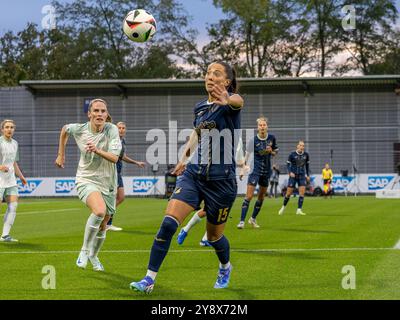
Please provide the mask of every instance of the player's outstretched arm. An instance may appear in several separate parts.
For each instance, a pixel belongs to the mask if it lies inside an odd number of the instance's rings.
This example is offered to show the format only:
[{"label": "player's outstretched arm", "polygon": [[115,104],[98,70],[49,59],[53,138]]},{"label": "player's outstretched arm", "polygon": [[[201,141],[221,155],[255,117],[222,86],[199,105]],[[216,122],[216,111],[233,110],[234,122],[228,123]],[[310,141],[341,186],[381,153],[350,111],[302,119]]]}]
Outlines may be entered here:
[{"label": "player's outstretched arm", "polygon": [[145,167],[146,163],[144,162],[137,161],[128,157],[129,156],[124,155],[122,158],[123,161],[128,163],[137,165],[138,167],[143,168]]},{"label": "player's outstretched arm", "polygon": [[61,131],[59,141],[58,155],[55,161],[56,166],[60,168],[64,168],[65,160],[65,149],[68,139],[68,135],[66,131],[66,126],[64,126]]},{"label": "player's outstretched arm", "polygon": [[24,186],[25,184],[26,186],[27,182],[22,172],[19,167],[18,163],[16,162],[14,162],[14,169],[16,174],[20,179]]}]

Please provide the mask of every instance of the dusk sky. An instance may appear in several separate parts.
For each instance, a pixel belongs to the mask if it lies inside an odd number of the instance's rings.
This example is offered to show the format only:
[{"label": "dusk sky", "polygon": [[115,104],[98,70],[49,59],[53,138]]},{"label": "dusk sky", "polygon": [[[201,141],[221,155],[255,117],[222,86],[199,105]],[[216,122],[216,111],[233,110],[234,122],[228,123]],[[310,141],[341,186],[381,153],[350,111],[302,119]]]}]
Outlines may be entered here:
[{"label": "dusk sky", "polygon": [[[52,0],[0,0],[1,7],[0,14],[0,35],[9,30],[17,32],[23,29],[28,22],[33,22],[41,26],[41,22],[44,16],[42,13],[42,8],[46,5],[50,4]],[[197,29],[199,33],[199,43],[205,42],[207,37],[207,32],[206,30],[207,24],[211,24],[224,17],[222,10],[215,8],[212,3],[212,0],[180,0],[193,19],[191,24],[193,28]],[[396,0],[397,5],[400,12],[400,0]],[[74,0],[62,0],[65,2],[70,2]]]},{"label": "dusk sky", "polygon": [[[1,7],[0,14],[0,34],[4,34],[5,31],[11,30],[16,32],[22,30],[28,22],[34,22],[40,26],[43,18],[42,9],[44,6],[50,4],[52,0],[0,0]],[[210,24],[215,22],[224,17],[224,15],[221,10],[214,8],[211,0],[180,0],[193,19],[191,25],[198,30],[200,37],[204,39],[207,35],[206,29],[207,23]],[[70,2],[74,0],[66,0],[62,2]]]}]

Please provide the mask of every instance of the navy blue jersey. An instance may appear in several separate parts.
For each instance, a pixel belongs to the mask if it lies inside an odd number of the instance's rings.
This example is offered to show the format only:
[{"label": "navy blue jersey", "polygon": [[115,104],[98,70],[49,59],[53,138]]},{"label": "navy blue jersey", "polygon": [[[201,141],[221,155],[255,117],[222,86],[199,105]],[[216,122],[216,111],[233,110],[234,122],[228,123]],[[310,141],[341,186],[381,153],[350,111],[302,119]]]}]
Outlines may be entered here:
[{"label": "navy blue jersey", "polygon": [[122,159],[125,154],[126,147],[126,143],[124,138],[122,138],[121,141],[122,147],[120,155],[117,164],[116,162],[117,173],[120,174],[121,174],[122,170],[122,165],[123,167],[122,160]]},{"label": "navy blue jersey", "polygon": [[250,140],[247,146],[247,152],[254,152],[254,159],[253,163],[252,174],[263,175],[270,175],[271,171],[271,161],[272,157],[271,153],[267,153],[266,147],[270,146],[273,151],[277,152],[279,150],[277,145],[275,136],[269,133],[266,138],[262,139],[257,135]]},{"label": "navy blue jersey", "polygon": [[309,155],[306,151],[300,154],[296,151],[293,151],[289,156],[287,163],[288,172],[295,173],[293,174],[300,175],[305,175],[309,176],[309,164],[310,160]]},{"label": "navy blue jersey", "polygon": [[[196,105],[194,111],[195,118],[193,124],[199,138],[197,149],[194,154],[187,167],[188,171],[198,175],[207,180],[213,180],[230,179],[235,178],[236,165],[235,158],[235,151],[237,147],[239,132],[234,130],[240,129],[240,113],[241,109],[235,109],[228,105],[222,106],[203,100]],[[212,137],[216,132],[218,135],[218,139]],[[235,140],[235,132],[237,136]]]}]

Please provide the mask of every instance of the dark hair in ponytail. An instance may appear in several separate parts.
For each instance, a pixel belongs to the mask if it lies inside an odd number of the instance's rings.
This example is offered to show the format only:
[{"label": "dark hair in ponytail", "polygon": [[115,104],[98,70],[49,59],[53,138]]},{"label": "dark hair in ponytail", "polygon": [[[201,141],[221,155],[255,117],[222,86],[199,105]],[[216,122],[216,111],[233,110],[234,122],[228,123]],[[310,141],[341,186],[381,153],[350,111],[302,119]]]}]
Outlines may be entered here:
[{"label": "dark hair in ponytail", "polygon": [[236,71],[232,66],[227,63],[223,61],[216,61],[215,63],[219,64],[223,66],[227,75],[227,77],[230,81],[230,85],[228,86],[227,91],[230,93],[236,93],[238,92],[238,88],[237,75]]}]

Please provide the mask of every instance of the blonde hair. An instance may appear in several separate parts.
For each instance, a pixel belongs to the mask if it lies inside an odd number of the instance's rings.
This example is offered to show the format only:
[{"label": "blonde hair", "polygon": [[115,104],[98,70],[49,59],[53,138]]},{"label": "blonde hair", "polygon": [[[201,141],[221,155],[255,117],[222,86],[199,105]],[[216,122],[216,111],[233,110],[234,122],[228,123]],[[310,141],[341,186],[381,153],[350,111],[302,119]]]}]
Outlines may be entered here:
[{"label": "blonde hair", "polygon": [[4,129],[5,124],[10,122],[11,123],[14,125],[14,129],[16,127],[15,122],[13,120],[9,119],[6,119],[2,121],[1,124],[1,129]]},{"label": "blonde hair", "polygon": [[106,120],[106,122],[108,122],[112,123],[113,122],[112,119],[111,115],[109,113]]},{"label": "blonde hair", "polygon": [[256,120],[257,124],[259,124],[259,123],[264,121],[265,122],[268,124],[268,118],[262,116],[260,117]]}]

